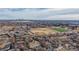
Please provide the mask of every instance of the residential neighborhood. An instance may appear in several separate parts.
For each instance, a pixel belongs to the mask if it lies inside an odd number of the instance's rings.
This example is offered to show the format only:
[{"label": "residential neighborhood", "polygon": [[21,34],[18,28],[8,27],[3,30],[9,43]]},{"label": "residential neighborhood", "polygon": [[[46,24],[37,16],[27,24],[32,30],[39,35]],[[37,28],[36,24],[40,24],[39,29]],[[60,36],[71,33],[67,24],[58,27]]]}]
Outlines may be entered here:
[{"label": "residential neighborhood", "polygon": [[[52,20],[52,23],[47,23],[47,24],[45,23],[45,24],[41,22],[40,24],[40,22],[38,23],[34,22],[33,24],[33,21],[29,22],[24,22],[23,24],[21,20],[21,22],[16,22],[17,21],[13,22],[6,22],[0,23],[0,51],[78,51],[79,49],[79,27],[78,25],[74,25],[69,23],[70,24],[61,24],[57,23],[60,25],[55,24],[54,25]],[[47,21],[43,21],[45,22]]]}]

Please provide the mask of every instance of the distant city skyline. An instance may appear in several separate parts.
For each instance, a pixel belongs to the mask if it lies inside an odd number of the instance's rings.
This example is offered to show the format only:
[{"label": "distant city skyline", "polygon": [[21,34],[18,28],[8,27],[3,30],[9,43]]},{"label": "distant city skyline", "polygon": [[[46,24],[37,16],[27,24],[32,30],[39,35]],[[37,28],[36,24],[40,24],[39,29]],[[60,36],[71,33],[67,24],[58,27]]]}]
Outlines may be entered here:
[{"label": "distant city skyline", "polygon": [[3,19],[7,20],[12,19],[25,19],[28,20],[26,19],[31,20],[79,20],[79,8],[0,8],[0,20]]}]

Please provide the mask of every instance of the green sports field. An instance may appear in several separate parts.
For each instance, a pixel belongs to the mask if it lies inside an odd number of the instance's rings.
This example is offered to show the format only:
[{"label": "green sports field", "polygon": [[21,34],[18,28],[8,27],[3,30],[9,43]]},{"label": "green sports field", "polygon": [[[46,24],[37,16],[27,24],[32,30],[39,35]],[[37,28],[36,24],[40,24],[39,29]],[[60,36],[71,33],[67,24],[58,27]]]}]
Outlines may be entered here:
[{"label": "green sports field", "polygon": [[64,32],[69,31],[67,29],[59,27],[60,28],[54,28],[53,30],[57,31],[58,32]]}]

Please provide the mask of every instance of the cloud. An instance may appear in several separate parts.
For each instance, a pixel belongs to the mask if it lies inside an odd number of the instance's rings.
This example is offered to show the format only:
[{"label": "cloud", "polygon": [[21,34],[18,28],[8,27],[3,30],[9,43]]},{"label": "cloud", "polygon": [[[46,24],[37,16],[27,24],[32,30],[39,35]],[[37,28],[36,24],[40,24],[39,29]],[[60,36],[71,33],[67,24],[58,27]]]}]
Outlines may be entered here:
[{"label": "cloud", "polygon": [[64,20],[62,19],[67,20],[78,20],[79,18],[79,14],[73,14],[75,15],[71,14],[66,14],[68,15],[62,15],[50,16],[46,19],[48,19],[53,20],[51,19],[59,20],[57,19],[62,20]]},{"label": "cloud", "polygon": [[30,20],[34,19],[32,20],[39,20],[37,19],[42,20],[71,20],[69,19],[74,20],[78,20],[79,18],[79,8],[1,8],[0,11],[0,19],[32,19]]}]

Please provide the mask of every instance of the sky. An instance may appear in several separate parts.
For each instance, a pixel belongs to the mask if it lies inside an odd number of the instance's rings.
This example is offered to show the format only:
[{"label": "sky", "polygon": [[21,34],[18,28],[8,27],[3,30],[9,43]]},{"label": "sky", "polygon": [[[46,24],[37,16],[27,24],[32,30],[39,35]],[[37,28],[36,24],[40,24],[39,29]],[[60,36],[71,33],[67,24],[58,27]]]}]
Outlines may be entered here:
[{"label": "sky", "polygon": [[13,19],[11,20],[15,19],[13,20],[19,19],[32,20],[79,20],[79,8],[0,8],[0,20],[5,19],[6,20],[8,20],[11,19],[9,20]]}]

